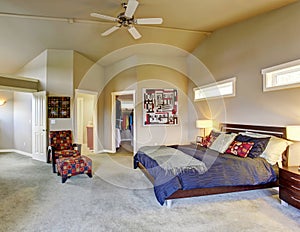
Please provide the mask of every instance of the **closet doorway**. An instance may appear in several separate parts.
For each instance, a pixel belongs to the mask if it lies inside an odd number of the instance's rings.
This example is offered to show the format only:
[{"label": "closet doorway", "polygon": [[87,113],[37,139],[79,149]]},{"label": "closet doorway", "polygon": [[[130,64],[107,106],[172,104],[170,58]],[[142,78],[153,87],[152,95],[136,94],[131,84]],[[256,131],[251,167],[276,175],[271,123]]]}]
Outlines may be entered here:
[{"label": "closet doorway", "polygon": [[134,154],[136,150],[135,147],[135,138],[136,134],[135,123],[135,90],[128,90],[130,91],[113,92],[112,95],[112,151],[115,153],[130,154]]},{"label": "closet doorway", "polygon": [[95,138],[97,138],[97,129],[96,131],[97,125],[96,126],[97,120],[96,121],[97,116],[97,93],[88,91],[80,90],[75,90],[76,113],[76,142],[82,145],[82,153],[85,154],[94,153],[97,149],[95,141]]}]

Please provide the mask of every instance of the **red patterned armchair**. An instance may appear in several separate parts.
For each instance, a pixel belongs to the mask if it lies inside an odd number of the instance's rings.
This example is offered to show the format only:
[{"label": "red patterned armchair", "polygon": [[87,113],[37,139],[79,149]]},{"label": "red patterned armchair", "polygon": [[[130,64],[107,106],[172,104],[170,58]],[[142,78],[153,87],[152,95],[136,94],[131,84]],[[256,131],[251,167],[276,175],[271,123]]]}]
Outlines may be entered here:
[{"label": "red patterned armchair", "polygon": [[54,173],[56,173],[56,160],[63,157],[76,157],[80,156],[81,145],[79,144],[73,144],[72,139],[72,134],[71,130],[63,130],[61,131],[50,131],[49,134],[49,139],[48,156],[47,161],[48,163],[52,162],[53,172]]}]

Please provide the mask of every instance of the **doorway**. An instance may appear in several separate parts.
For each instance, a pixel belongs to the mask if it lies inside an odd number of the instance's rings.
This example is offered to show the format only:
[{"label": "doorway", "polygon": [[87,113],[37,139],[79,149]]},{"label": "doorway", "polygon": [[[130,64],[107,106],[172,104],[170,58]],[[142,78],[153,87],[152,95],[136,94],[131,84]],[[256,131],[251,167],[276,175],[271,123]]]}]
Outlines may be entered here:
[{"label": "doorway", "polygon": [[97,115],[97,93],[91,92],[90,91],[76,90],[75,98],[76,106],[76,132],[75,141],[80,144],[82,144],[82,153],[85,154],[94,153],[97,149],[97,143],[95,143],[95,138],[97,138],[97,119],[96,121]]},{"label": "doorway", "polygon": [[112,151],[115,153],[129,154],[133,154],[136,152],[135,139],[136,134],[135,123],[135,91],[134,90],[130,91],[112,92]]}]

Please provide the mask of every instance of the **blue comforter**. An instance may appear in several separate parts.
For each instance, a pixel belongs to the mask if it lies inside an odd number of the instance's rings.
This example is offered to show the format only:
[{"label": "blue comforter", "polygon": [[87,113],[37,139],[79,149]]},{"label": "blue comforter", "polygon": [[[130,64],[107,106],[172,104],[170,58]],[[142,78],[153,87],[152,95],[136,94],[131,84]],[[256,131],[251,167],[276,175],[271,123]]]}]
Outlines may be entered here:
[{"label": "blue comforter", "polygon": [[181,146],[174,146],[179,150],[204,162],[208,170],[204,173],[197,173],[197,171],[193,169],[186,169],[176,175],[171,172],[160,167],[156,161],[143,152],[139,150],[134,157],[134,168],[137,168],[137,163],[140,162],[154,178],[154,189],[155,195],[160,204],[163,205],[166,198],[170,196],[179,189],[186,190],[198,188],[203,188],[223,186],[257,185],[276,181],[277,179],[275,171],[269,163],[264,159],[259,157],[254,159],[250,158],[243,158],[228,154],[221,154],[213,150],[201,147],[200,148],[193,145],[183,145]]}]

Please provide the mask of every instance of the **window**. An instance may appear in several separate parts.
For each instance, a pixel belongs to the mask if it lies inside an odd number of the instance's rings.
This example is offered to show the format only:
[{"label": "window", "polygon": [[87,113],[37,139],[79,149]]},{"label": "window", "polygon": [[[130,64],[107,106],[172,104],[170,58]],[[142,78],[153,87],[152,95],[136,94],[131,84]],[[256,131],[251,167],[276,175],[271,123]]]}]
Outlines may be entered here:
[{"label": "window", "polygon": [[226,97],[235,96],[235,86],[236,78],[234,77],[228,79],[211,84],[195,88],[194,89],[194,101],[197,101],[212,98]]},{"label": "window", "polygon": [[300,87],[300,60],[296,60],[294,61],[275,66],[268,68],[262,70],[263,78],[263,91],[271,91],[289,88]]}]

